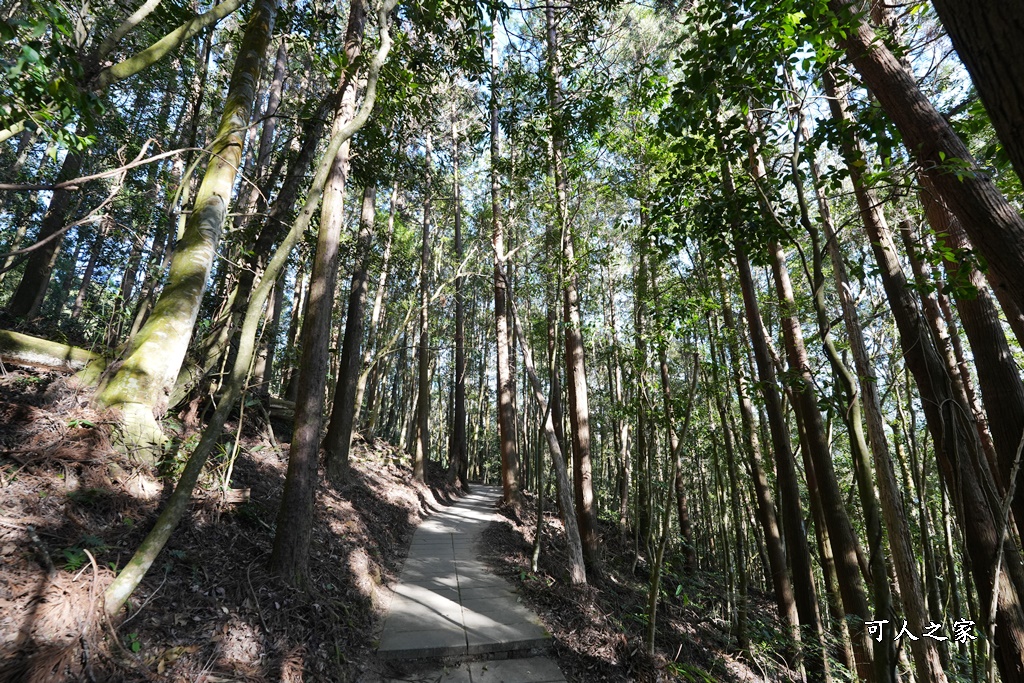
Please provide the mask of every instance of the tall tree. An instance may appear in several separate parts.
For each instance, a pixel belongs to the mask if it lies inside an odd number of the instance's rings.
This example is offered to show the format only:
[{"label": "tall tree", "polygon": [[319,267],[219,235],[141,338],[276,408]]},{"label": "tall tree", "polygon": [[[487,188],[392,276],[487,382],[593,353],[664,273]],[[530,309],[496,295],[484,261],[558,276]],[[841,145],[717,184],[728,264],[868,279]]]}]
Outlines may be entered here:
[{"label": "tall tree", "polygon": [[[962,264],[959,259],[970,253],[965,233],[958,220],[948,212],[941,197],[932,190],[930,181],[924,177],[921,190],[921,201],[930,224],[945,248],[953,250],[952,258],[945,257],[941,260],[948,276],[946,288],[955,300],[960,320],[970,343],[982,400],[996,453],[998,474],[1001,480],[1001,491],[1008,491],[1013,484],[1011,476],[1018,448],[1024,437],[1024,383],[1003,330],[998,309],[983,276],[970,262]],[[1014,487],[1013,510],[1019,534],[1024,530],[1024,487]]]},{"label": "tall tree", "polygon": [[454,103],[452,109],[453,198],[454,228],[454,246],[458,271],[455,280],[455,335],[454,398],[451,449],[449,454],[452,472],[458,478],[459,484],[464,490],[468,490],[468,470],[466,392],[465,309],[465,278],[462,274],[464,251],[462,228],[461,179],[459,172],[459,136]]},{"label": "tall tree", "polygon": [[[341,105],[335,115],[330,144],[318,170],[314,185],[317,194],[322,190],[324,198],[303,323],[302,344],[295,415],[286,479],[279,511],[270,568],[291,584],[302,585],[306,582],[312,527],[320,435],[329,356],[331,316],[337,274],[338,252],[341,225],[334,212],[339,213],[348,161],[347,142],[366,122],[374,106],[378,78],[392,46],[389,21],[397,0],[385,0],[377,9],[378,47],[366,70],[366,86],[358,112],[353,115],[358,62],[351,58],[340,79]],[[345,49],[352,52],[360,50],[365,22],[365,6],[355,2],[351,7]],[[310,214],[320,202],[307,201],[306,208]]]},{"label": "tall tree", "polygon": [[[777,516],[773,493],[764,469],[753,404],[748,388],[749,384],[740,355],[740,346],[736,337],[742,338],[741,331],[732,309],[731,298],[719,270],[717,276],[726,342],[729,354],[734,387],[739,405],[743,438],[757,505],[757,514],[766,548],[767,567],[775,593],[775,599],[780,618],[786,626],[788,634],[796,644],[800,641],[800,624],[793,584],[787,568],[786,552]],[[725,175],[728,183],[731,176]],[[792,656],[793,663],[799,663]]]},{"label": "tall tree", "polygon": [[[976,430],[965,422],[972,410],[954,387],[950,371],[936,347],[931,333],[898,261],[890,230],[877,195],[866,185],[861,168],[862,154],[856,146],[856,139],[845,138],[842,150],[852,181],[860,214],[899,333],[906,363],[915,379],[945,485],[956,492],[955,509],[964,531],[964,545],[970,557],[974,578],[982,604],[995,608],[995,660],[1005,681],[1018,681],[1024,674],[1024,617],[1018,600],[1020,559],[1015,546],[1006,547],[992,481],[986,469],[978,470],[983,457]],[[833,118],[840,123],[848,120],[844,102],[835,96],[828,100]],[[989,624],[987,612],[981,615],[987,628]]]},{"label": "tall tree", "polygon": [[430,362],[431,358],[429,316],[432,263],[431,223],[432,219],[432,156],[433,151],[431,135],[428,131],[425,143],[425,156],[427,167],[426,185],[422,211],[422,235],[419,283],[419,336],[417,349],[418,387],[414,421],[415,443],[413,447],[413,476],[419,481],[425,481],[427,463],[430,457]]},{"label": "tall tree", "polygon": [[356,247],[356,263],[353,269],[345,328],[341,351],[340,370],[335,390],[330,419],[324,445],[328,476],[335,482],[343,481],[347,472],[356,408],[355,403],[360,366],[368,277],[376,211],[376,183],[368,180],[363,192],[359,231]]},{"label": "tall tree", "polygon": [[815,680],[825,680],[823,629],[817,602],[817,594],[800,504],[801,498],[788,427],[785,421],[778,383],[757,299],[755,285],[744,246],[739,243],[736,248],[736,258],[751,342],[759,376],[762,395],[765,401],[774,452],[788,559],[792,570],[796,604],[802,629],[808,675]]},{"label": "tall tree", "polygon": [[790,371],[799,376],[799,385],[794,388],[794,409],[798,418],[803,424],[801,438],[807,441],[807,449],[813,462],[813,474],[807,473],[808,484],[819,487],[824,519],[833,551],[837,576],[846,614],[858,617],[860,621],[850,624],[858,675],[862,680],[879,680],[874,669],[874,653],[865,623],[871,620],[864,584],[861,577],[857,554],[857,542],[836,477],[825,430],[814,389],[814,381],[799,321],[796,316],[796,303],[782,248],[776,241],[769,249],[776,290],[781,306],[782,328]]},{"label": "tall tree", "polygon": [[[682,443],[674,424],[673,400],[670,383],[667,354],[664,341],[659,346],[659,366],[665,415],[669,446],[673,461],[672,470],[674,474],[672,484],[676,502],[676,510],[684,556],[684,569],[689,572],[694,572],[697,567],[697,553],[694,544],[692,526],[689,513],[689,506],[683,478],[683,465],[681,461],[681,451]],[[692,405],[693,398],[691,394],[688,408]]]},{"label": "tall tree", "polygon": [[[518,505],[522,501],[519,489],[519,459],[517,451],[515,432],[515,414],[512,399],[512,366],[510,362],[507,306],[508,298],[506,281],[501,273],[506,254],[504,242],[504,227],[502,221],[502,204],[498,165],[500,161],[500,149],[498,111],[498,87],[497,76],[498,48],[497,43],[492,35],[490,50],[490,185],[492,245],[494,270],[494,307],[497,351],[496,358],[498,433],[501,458],[501,477],[503,489],[503,498],[506,504]],[[492,27],[496,24],[492,14]]]},{"label": "tall tree", "polygon": [[120,368],[95,398],[100,405],[122,411],[126,439],[144,446],[163,444],[163,434],[155,419],[167,409],[167,400],[185,356],[207,284],[232,196],[232,189],[241,161],[242,150],[263,62],[269,44],[278,7],[277,0],[259,0],[252,7],[232,73],[215,139],[211,147],[211,157],[184,232],[175,249],[167,282],[148,319],[134,340]]},{"label": "tall tree", "polygon": [[907,147],[966,230],[974,245],[989,264],[994,286],[1007,291],[1018,309],[1024,309],[1024,280],[1010,274],[1024,272],[1024,219],[997,189],[989,173],[977,163],[967,147],[948,122],[922,92],[913,76],[879,37],[860,12],[859,4],[853,0],[829,0],[829,8],[845,23],[839,41],[867,87],[878,100],[900,132]]},{"label": "tall tree", "polygon": [[591,456],[590,407],[585,365],[583,333],[580,312],[579,291],[577,282],[579,274],[575,253],[575,239],[568,217],[566,178],[563,155],[561,69],[556,20],[553,3],[546,4],[548,102],[550,109],[551,161],[555,192],[555,217],[561,238],[561,249],[564,269],[562,294],[565,353],[567,378],[567,398],[571,435],[575,505],[586,560],[590,569],[594,570],[598,562],[598,539]]}]

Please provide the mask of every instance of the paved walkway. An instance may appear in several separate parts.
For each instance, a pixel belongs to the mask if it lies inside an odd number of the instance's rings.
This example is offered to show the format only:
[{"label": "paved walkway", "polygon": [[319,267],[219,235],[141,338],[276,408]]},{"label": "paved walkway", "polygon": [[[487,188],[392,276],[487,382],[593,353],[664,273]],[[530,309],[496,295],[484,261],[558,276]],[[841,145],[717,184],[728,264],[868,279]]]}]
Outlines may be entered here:
[{"label": "paved walkway", "polygon": [[[471,493],[443,511],[432,516],[416,529],[398,585],[395,589],[377,651],[382,659],[408,659],[454,657],[462,661],[475,657],[528,655],[529,651],[548,647],[552,638],[534,613],[518,601],[515,591],[501,578],[493,574],[478,557],[476,545],[483,530],[494,517],[494,505],[502,493],[498,487],[474,486]],[[441,671],[424,673],[417,680],[484,683],[535,683],[564,682],[564,678],[553,660],[542,657],[471,662]]]}]

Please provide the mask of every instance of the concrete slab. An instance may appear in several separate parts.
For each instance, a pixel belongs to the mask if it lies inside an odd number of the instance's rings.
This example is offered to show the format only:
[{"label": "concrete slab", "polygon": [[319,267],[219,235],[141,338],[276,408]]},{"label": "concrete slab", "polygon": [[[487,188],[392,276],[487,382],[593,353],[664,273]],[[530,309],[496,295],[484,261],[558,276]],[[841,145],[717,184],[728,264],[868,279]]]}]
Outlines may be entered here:
[{"label": "concrete slab", "polygon": [[475,654],[499,652],[512,652],[545,647],[550,643],[551,635],[540,625],[526,622],[510,624],[495,623],[474,628],[466,627],[466,635],[469,654]]},{"label": "concrete slab", "polygon": [[566,679],[555,662],[549,658],[538,657],[534,658],[514,659],[470,663],[468,667],[470,672],[472,683],[564,683]]},{"label": "concrete slab", "polygon": [[[494,653],[512,653],[547,647],[551,638],[535,614],[519,602],[516,593],[504,579],[493,574],[477,553],[481,533],[494,518],[494,502],[502,495],[498,487],[477,487],[473,493],[430,518],[416,531],[393,596],[378,650],[382,657],[405,659],[444,656],[462,657]],[[542,677],[522,681],[546,681]],[[525,675],[533,675],[528,666]],[[481,668],[481,676],[489,675]]]},{"label": "concrete slab", "polygon": [[424,575],[428,575],[438,577],[456,575],[456,566],[453,561],[438,561],[417,560],[407,562],[403,567],[401,576]]},{"label": "concrete slab", "polygon": [[506,582],[501,586],[491,586],[476,588],[460,588],[460,598],[463,600],[490,599],[496,602],[506,600],[513,604],[516,603],[516,595]]},{"label": "concrete slab", "polygon": [[450,574],[446,575],[440,575],[416,572],[402,573],[401,579],[403,583],[425,587],[431,590],[438,589],[440,592],[446,589],[451,590],[456,590],[459,586],[459,578]]},{"label": "concrete slab", "polygon": [[385,632],[378,648],[378,655],[385,658],[414,659],[432,657],[459,656],[467,654],[466,633],[462,628],[445,629],[441,628],[433,628],[429,630],[411,631],[397,631]]},{"label": "concrete slab", "polygon": [[499,608],[484,606],[476,606],[475,603],[484,601],[464,602],[462,616],[463,622],[468,628],[479,624],[498,623],[508,624],[525,623],[541,624],[540,619],[529,609],[521,605],[503,605]]},{"label": "concrete slab", "polygon": [[410,544],[409,553],[407,559],[415,557],[427,557],[452,558],[455,554],[454,546],[449,542],[423,542]]},{"label": "concrete slab", "polygon": [[426,615],[403,613],[390,614],[384,628],[390,633],[396,633],[410,631],[421,631],[435,628],[455,630],[464,628],[465,620],[461,614],[445,616],[434,613]]},{"label": "concrete slab", "polygon": [[403,570],[410,569],[427,569],[439,571],[453,572],[456,568],[456,560],[452,557],[449,558],[426,555],[418,552],[416,555],[408,557],[403,565]]},{"label": "concrete slab", "polygon": [[470,562],[456,561],[455,569],[459,576],[472,577],[492,577],[504,581],[504,578],[498,576],[485,567],[480,566]]},{"label": "concrete slab", "polygon": [[474,550],[474,555],[470,557],[455,558],[454,561],[457,569],[461,572],[475,571],[489,574],[492,573],[489,567],[484,563],[476,559],[476,555]]},{"label": "concrete slab", "polygon": [[477,588],[486,588],[505,589],[509,586],[506,581],[500,577],[480,575],[473,575],[465,576],[461,574],[458,577],[458,585],[461,590],[465,590]]},{"label": "concrete slab", "polygon": [[402,596],[417,601],[424,602],[424,604],[438,604],[440,599],[452,602],[456,604],[460,603],[459,593],[456,587],[433,587],[429,588],[411,583],[399,583],[393,590],[395,596]]}]

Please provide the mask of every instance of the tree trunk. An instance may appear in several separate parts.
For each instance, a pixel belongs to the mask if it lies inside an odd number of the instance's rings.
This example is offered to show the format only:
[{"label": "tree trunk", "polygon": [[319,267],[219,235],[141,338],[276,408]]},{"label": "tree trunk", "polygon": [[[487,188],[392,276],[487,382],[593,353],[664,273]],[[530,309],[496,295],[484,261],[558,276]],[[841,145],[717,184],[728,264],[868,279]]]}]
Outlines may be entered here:
[{"label": "tree trunk", "polygon": [[646,404],[646,370],[648,366],[648,351],[646,333],[646,308],[649,303],[649,274],[647,264],[648,245],[643,232],[644,208],[641,202],[640,216],[641,226],[640,235],[633,246],[637,254],[637,264],[634,276],[634,345],[635,353],[633,361],[636,390],[634,400],[634,408],[636,416],[636,480],[637,484],[636,509],[636,529],[640,546],[645,549],[649,546],[653,524],[651,510],[649,454]]},{"label": "tree trunk", "polygon": [[285,368],[282,374],[282,385],[281,394],[284,399],[294,402],[297,396],[298,386],[298,360],[294,352],[301,335],[302,314],[305,309],[308,290],[308,283],[305,279],[305,270],[301,262],[296,270],[292,309],[290,316],[286,345],[287,354],[285,360]]},{"label": "tree trunk", "polygon": [[334,395],[331,416],[323,446],[328,477],[336,484],[343,483],[348,471],[349,455],[355,415],[355,395],[360,366],[369,264],[374,233],[376,186],[371,180],[364,188],[358,237],[346,319],[346,325],[341,349],[340,372]]},{"label": "tree trunk", "polygon": [[[820,338],[837,384],[846,394],[848,408],[843,415],[849,434],[852,458],[869,544],[869,573],[874,602],[875,614],[890,614],[892,600],[885,558],[885,546],[878,503],[872,483],[871,457],[861,421],[861,406],[855,381],[833,342],[825,294],[820,234],[810,218],[810,210],[800,169],[802,140],[809,134],[802,111],[797,110],[797,134],[791,159],[791,175],[797,198],[800,222],[811,239],[811,274],[812,302]],[[819,413],[810,373],[796,312],[792,288],[781,248],[776,244],[773,266],[780,298],[784,301],[783,307],[792,318],[790,348],[792,365],[793,350],[803,356],[801,396],[804,409]],[[895,654],[891,641],[875,639],[874,645],[862,626],[854,624],[850,634],[855,650],[867,648],[871,653],[875,680],[896,683]],[[808,435],[815,453],[824,458],[828,467],[823,474],[832,480],[826,484],[825,499],[829,502],[830,492],[838,492],[827,441],[822,434],[818,436]],[[830,222],[830,215],[824,195],[820,190],[817,162],[812,158],[810,162],[812,180],[818,198],[819,210],[823,224]],[[845,611],[851,614],[858,605],[866,611],[860,617],[870,621],[865,593],[862,588],[860,594],[853,593],[853,605],[844,598]],[[850,526],[850,537],[838,539],[840,545],[852,538],[853,544],[845,549],[856,551],[856,538]],[[856,652],[859,661],[863,659],[863,652]],[[850,524],[844,507],[841,512]],[[839,546],[836,551],[841,554],[845,551]],[[843,569],[841,555],[838,570]],[[848,571],[856,567],[844,567]]]},{"label": "tree trunk", "polygon": [[518,506],[522,502],[519,490],[519,459],[516,449],[515,418],[512,395],[507,312],[507,285],[501,273],[501,267],[505,257],[504,236],[501,213],[500,187],[497,165],[500,158],[498,112],[497,56],[498,46],[492,38],[491,50],[490,145],[490,185],[492,216],[492,242],[494,265],[494,286],[497,356],[496,376],[497,380],[498,426],[501,457],[503,496],[504,503]]},{"label": "tree trunk", "polygon": [[103,359],[99,354],[72,346],[7,330],[0,330],[0,361],[31,367],[39,367],[80,371],[92,364],[102,364]]},{"label": "tree trunk", "polygon": [[[846,389],[852,408],[859,404],[863,407],[882,511],[888,533],[888,541],[900,587],[904,610],[912,629],[921,629],[930,621],[925,603],[921,577],[918,571],[905,510],[887,444],[876,377],[864,340],[863,331],[848,281],[845,262],[823,193],[816,186],[829,255],[858,380],[859,397],[850,385]],[[924,638],[909,642],[918,673],[922,680],[944,683],[946,679],[934,640]],[[831,98],[836,98],[836,87],[831,72],[826,72],[823,78],[826,94]],[[851,412],[850,421],[855,430],[859,421]],[[932,550],[926,541],[926,554]]]},{"label": "tree trunk", "polygon": [[314,180],[309,203],[271,258],[248,304],[241,327],[238,351],[230,374],[218,398],[216,411],[204,430],[199,442],[187,461],[181,475],[156,522],[130,560],[104,592],[104,609],[108,617],[115,615],[122,607],[155,561],[188,508],[192,493],[208,457],[214,450],[222,436],[223,427],[238,401],[244,396],[246,380],[253,365],[259,323],[272,288],[281,289],[280,279],[291,251],[304,233],[317,203],[319,190],[326,175],[326,164]]},{"label": "tree trunk", "polygon": [[[300,215],[307,222],[319,203],[319,191],[323,188],[320,225],[303,325],[302,348],[293,432],[287,473],[278,516],[273,550],[269,563],[270,569],[292,585],[302,586],[306,583],[309,552],[312,533],[319,445],[326,379],[330,363],[328,346],[331,334],[331,316],[337,275],[338,249],[341,227],[339,217],[347,172],[350,138],[366,123],[375,102],[377,80],[391,47],[389,17],[398,0],[385,0],[377,11],[379,46],[367,69],[365,92],[357,115],[352,115],[355,96],[355,59],[348,62],[350,66],[342,75],[342,104],[336,115],[330,143],[314,180],[314,196],[309,197]],[[346,37],[346,50],[351,56],[358,48],[363,32],[365,4],[355,2],[350,9],[349,25]]]},{"label": "tree trunk", "polygon": [[250,153],[251,170],[249,174],[251,181],[245,186],[247,190],[239,204],[239,210],[235,218],[235,228],[240,229],[250,223],[250,213],[256,206],[258,211],[261,196],[265,196],[270,187],[267,181],[267,167],[273,147],[288,64],[287,39],[282,38],[276,54],[274,70],[271,79],[266,106],[263,116],[264,121],[256,148],[255,153]]},{"label": "tree trunk", "polygon": [[[55,190],[36,241],[54,236],[46,245],[32,252],[22,279],[6,309],[11,316],[31,318],[35,317],[43,303],[63,237],[59,232],[67,224],[72,190]],[[239,0],[228,0],[191,19],[137,54],[102,70],[90,83],[80,82],[73,84],[77,88],[102,93],[109,85],[134,75],[165,57],[187,40],[206,28],[211,27],[240,6]],[[248,104],[244,103],[246,95],[234,90],[237,101],[232,103],[232,87],[240,63],[252,61],[244,56],[246,48],[243,44],[229,87],[227,112],[235,108],[238,114],[244,114],[244,120],[236,121],[239,136],[246,129],[252,102],[252,95],[258,81],[259,63],[245,67],[257,75],[249,86]],[[83,160],[81,154],[68,151],[58,182],[77,177]],[[20,128],[16,125],[0,133],[0,139],[5,140]],[[233,145],[229,144],[222,147],[221,152],[231,153]],[[259,60],[266,47],[265,41],[260,51]],[[251,17],[260,15],[256,10],[251,10]],[[219,236],[219,223],[214,235]],[[218,133],[225,133],[223,124]],[[273,25],[273,13],[268,24]],[[212,153],[219,154],[216,146]],[[97,53],[101,59],[107,55]]]},{"label": "tree trunk", "polygon": [[102,250],[110,224],[109,220],[103,220],[95,237],[90,251],[90,255],[79,286],[79,290],[73,303],[71,314],[72,320],[80,317],[84,308],[86,299]]},{"label": "tree trunk", "polygon": [[163,435],[154,418],[166,409],[166,402],[185,356],[218,246],[242,152],[243,131],[247,129],[262,61],[268,45],[277,11],[277,0],[259,0],[252,8],[233,71],[211,158],[183,234],[172,259],[168,281],[149,318],[135,339],[121,367],[97,396],[99,405],[121,409],[124,416],[127,440],[145,446],[163,444]]},{"label": "tree trunk", "polygon": [[[33,318],[37,315],[42,304],[63,239],[63,234],[58,235],[59,231],[65,227],[74,193],[70,190],[58,189],[53,192],[47,211],[43,218],[39,231],[35,238],[37,244],[47,239],[47,243],[31,252],[26,262],[22,277],[6,308],[8,314],[17,318]],[[83,153],[68,151],[55,182],[60,183],[79,177],[83,162]]]},{"label": "tree trunk", "polygon": [[969,73],[988,114],[997,135],[1005,148],[1018,176],[1024,182],[1024,79],[1024,42],[1020,39],[1024,32],[1024,7],[1021,3],[1003,0],[975,0],[969,4],[951,0],[934,0],[935,8],[952,43]]},{"label": "tree trunk", "polygon": [[[871,617],[857,556],[857,543],[836,477],[831,455],[814,389],[814,381],[799,321],[796,316],[796,304],[783,250],[776,241],[768,247],[777,294],[780,304],[781,325],[790,371],[800,377],[799,385],[793,387],[793,405],[798,421],[802,426],[801,440],[813,465],[813,474],[807,473],[808,487],[816,486],[820,492],[818,498],[833,553],[836,575],[845,613],[855,615],[861,621],[849,623],[859,678],[870,681],[876,680],[873,648],[864,622],[870,621]],[[762,177],[763,169],[758,158],[755,162],[755,175]]]},{"label": "tree trunk", "polygon": [[[672,484],[678,476],[680,463],[679,454],[680,445],[685,439],[689,428],[693,405],[695,401],[697,380],[699,376],[699,362],[694,354],[694,362],[688,394],[689,398],[685,412],[680,438],[676,440],[669,457],[670,465],[670,474],[666,483],[665,495],[662,506],[662,521],[659,541],[652,561],[647,600],[647,621],[644,634],[645,649],[649,656],[653,656],[655,651],[656,619],[657,607],[661,593],[660,585],[665,551],[669,535],[671,516],[669,508],[672,495]],[[662,379],[667,378],[667,364],[662,362]]]},{"label": "tree trunk", "polygon": [[453,464],[453,473],[457,476],[460,487],[468,492],[468,471],[466,393],[465,381],[466,375],[464,290],[465,286],[464,277],[461,273],[464,256],[461,216],[461,200],[459,166],[459,144],[455,113],[455,104],[452,108],[453,167],[454,236],[457,268],[459,269],[455,281],[455,364],[453,421],[450,460]]},{"label": "tree trunk", "polygon": [[547,31],[548,103],[550,113],[552,166],[555,189],[555,207],[556,223],[560,229],[564,273],[563,280],[563,314],[567,383],[567,399],[571,432],[575,508],[588,567],[594,571],[598,562],[598,538],[592,476],[589,397],[584,360],[584,353],[573,233],[568,223],[565,171],[562,158],[564,145],[559,117],[563,115],[562,108],[560,61],[553,4],[549,3],[545,6]]},{"label": "tree trunk", "polygon": [[[972,266],[961,267],[960,261],[942,258],[961,322],[970,344],[982,399],[995,451],[1003,492],[1011,486],[1010,478],[1018,447],[1024,437],[1024,385],[1001,325],[998,311],[981,273]],[[928,220],[936,234],[948,248],[962,256],[969,248],[965,233],[958,220],[947,211],[941,197],[934,192],[928,179],[922,176],[921,198]],[[1012,507],[1019,535],[1024,539],[1024,487],[1017,486]]]},{"label": "tree trunk", "polygon": [[[432,204],[430,171],[428,170],[427,188],[423,206],[419,296],[420,300],[419,314],[418,373],[418,395],[415,413],[415,445],[413,457],[413,474],[415,479],[421,482],[425,481],[425,470],[430,457],[430,434],[429,419],[431,394],[430,389],[430,355],[429,306],[431,278],[431,214]],[[427,134],[425,155],[429,169],[431,167],[432,141],[429,133]]]},{"label": "tree trunk", "polygon": [[630,424],[626,418],[627,406],[624,398],[622,365],[616,320],[614,294],[614,282],[609,278],[607,289],[608,298],[607,305],[608,323],[611,335],[610,383],[617,416],[615,422],[615,439],[617,447],[617,474],[616,478],[618,505],[618,525],[624,539],[628,529],[629,491],[631,485],[630,448]]},{"label": "tree trunk", "polygon": [[[729,484],[730,512],[734,521],[734,529],[736,588],[736,620],[733,634],[737,641],[737,651],[746,652],[749,648],[748,629],[748,600],[749,582],[746,552],[745,528],[743,522],[740,479],[735,435],[723,399],[723,386],[719,368],[725,366],[725,358],[718,353],[715,333],[711,318],[708,318],[708,337],[711,354],[711,373],[713,398],[721,427],[726,456]],[[785,560],[782,556],[781,569],[785,577]],[[777,524],[774,529],[776,542],[779,542]],[[779,543],[776,552],[783,552]],[[789,584],[788,589],[792,599],[792,588]],[[771,514],[774,522],[774,509]],[[795,618],[791,625],[796,624]]]},{"label": "tree trunk", "polygon": [[[689,515],[689,508],[683,480],[680,454],[681,442],[673,423],[673,413],[672,398],[665,345],[663,340],[659,346],[659,366],[666,425],[670,449],[673,459],[673,471],[674,475],[672,485],[675,493],[676,509],[684,555],[684,569],[689,573],[695,572],[697,565],[697,555],[693,539],[692,524]],[[692,405],[692,394],[688,405]]]},{"label": "tree trunk", "polygon": [[253,385],[256,390],[269,396],[274,363],[276,359],[277,342],[284,302],[284,279],[282,275],[275,284],[272,298],[268,307],[261,339],[253,371]]},{"label": "tree trunk", "polygon": [[[947,320],[948,303],[944,294],[937,291],[927,291],[933,281],[930,265],[923,262],[914,238],[914,228],[908,220],[902,220],[898,227],[914,280],[913,288],[919,293],[923,315],[932,335],[934,343],[946,366],[953,390],[970,409],[967,419],[977,433],[979,444],[987,465],[994,473],[997,469],[997,455],[991,434],[971,377],[964,364],[962,347],[959,342],[959,336],[955,329]],[[1000,481],[993,479],[999,487],[999,495],[1005,493]]]},{"label": "tree trunk", "polygon": [[[554,429],[554,425],[536,372],[531,350],[525,337],[518,315],[513,315],[513,324],[534,396],[539,408],[545,415],[544,429],[556,475],[556,488],[562,509],[570,560],[570,584],[581,585],[587,582],[582,542],[576,522],[576,516],[572,513],[573,504],[565,461]],[[496,264],[498,277],[505,281],[503,263]],[[513,313],[515,308],[513,301]]]},{"label": "tree trunk", "polygon": [[378,280],[362,364],[363,370],[359,377],[354,404],[355,409],[354,420],[358,424],[365,391],[369,418],[366,422],[366,435],[368,439],[374,435],[378,416],[380,371],[381,363],[372,356],[376,351],[376,341],[383,307],[390,264],[398,199],[398,184],[395,180],[391,193],[386,242],[383,255],[380,275]]},{"label": "tree trunk", "polygon": [[[1019,309],[1024,309],[1024,280],[1016,275],[1024,271],[1024,218],[1002,195],[985,169],[979,166],[951,126],[920,90],[914,78],[862,18],[854,18],[841,43],[857,71],[899,130],[907,148],[927,174],[990,267],[994,287],[1008,291]],[[954,3],[950,0],[942,4],[946,18],[952,22],[956,30],[972,34],[965,19],[974,9],[965,9],[958,13],[950,10]],[[829,0],[829,7],[841,17],[857,16],[859,5],[855,0]],[[988,98],[1000,97],[999,83],[1014,82],[1008,72],[1005,79],[982,79]],[[1005,99],[1008,112],[1020,105],[1019,86]],[[995,35],[1009,36],[1020,27],[1005,24]],[[972,56],[972,65],[988,75],[990,69]],[[1011,54],[996,50],[991,53],[1005,58],[1008,64],[1012,61]],[[1008,136],[1012,132],[1004,128],[1001,133]],[[987,0],[983,5],[990,6],[994,0]],[[958,40],[964,41],[965,35],[959,35]],[[1001,108],[992,108],[998,114]]]},{"label": "tree trunk", "polygon": [[799,621],[793,585],[787,569],[786,552],[778,522],[773,494],[764,469],[760,443],[758,439],[754,408],[748,387],[748,380],[739,359],[743,357],[736,339],[742,337],[742,331],[734,318],[729,294],[718,270],[717,277],[721,298],[726,342],[731,359],[732,375],[740,410],[741,424],[750,473],[757,502],[757,515],[764,537],[768,561],[765,568],[769,571],[780,618],[786,625],[792,638],[799,643]]},{"label": "tree trunk", "polygon": [[[986,611],[996,589],[996,641],[995,656],[1005,683],[1024,681],[1024,615],[1021,611],[1016,578],[1020,571],[1020,558],[1013,544],[1006,548],[998,577],[991,574],[1001,552],[1002,536],[996,510],[994,484],[978,468],[984,458],[974,426],[964,422],[972,410],[954,389],[953,382],[898,262],[892,238],[877,198],[864,186],[858,163],[861,157],[853,142],[847,141],[842,152],[850,172],[865,229],[879,267],[879,273],[898,327],[906,365],[914,375],[942,474],[946,484],[957,491],[956,512],[965,536],[965,544],[976,584]],[[843,103],[833,96],[829,103],[836,121],[845,121]],[[987,618],[979,622],[987,627]]]},{"label": "tree trunk", "polygon": [[746,253],[742,244],[737,244],[736,251],[737,262],[750,336],[766,406],[776,462],[777,478],[789,561],[792,568],[796,605],[804,635],[805,665],[812,680],[824,680],[827,674],[824,659],[823,629],[818,609],[817,596],[800,503],[801,499],[795,461],[778,388],[778,383],[757,301],[755,287]]}]

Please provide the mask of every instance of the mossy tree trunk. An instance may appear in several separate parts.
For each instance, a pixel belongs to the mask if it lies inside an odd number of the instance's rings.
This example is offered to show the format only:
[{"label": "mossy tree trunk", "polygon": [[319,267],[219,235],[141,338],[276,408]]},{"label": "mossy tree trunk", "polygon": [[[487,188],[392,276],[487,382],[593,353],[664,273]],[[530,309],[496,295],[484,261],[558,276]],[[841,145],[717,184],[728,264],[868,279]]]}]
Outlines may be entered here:
[{"label": "mossy tree trunk", "polygon": [[233,187],[241,159],[245,131],[248,126],[264,57],[268,47],[278,6],[277,0],[257,0],[252,8],[231,77],[224,107],[208,165],[183,235],[174,252],[166,285],[157,300],[152,313],[135,338],[122,365],[96,397],[101,406],[120,409],[124,415],[126,439],[147,448],[162,443],[162,432],[154,419],[166,410],[168,397],[184,360],[220,240],[222,227],[230,206]]},{"label": "mossy tree trunk", "polygon": [[[101,42],[87,60],[86,71],[96,77],[78,84],[79,89],[102,93],[113,84],[131,77],[166,57],[201,31],[217,23],[240,7],[242,0],[227,0],[188,20],[138,53],[103,69],[99,66],[127,33],[136,27],[148,13],[136,13],[133,20],[125,22]],[[14,317],[32,318],[37,315],[44,299],[63,240],[62,230],[68,223],[73,192],[68,189],[58,189],[53,193],[36,240],[49,240],[31,254],[16,291],[7,305],[7,312]],[[84,153],[77,151],[68,151],[56,182],[64,182],[77,177],[83,165]],[[0,132],[0,142],[5,140],[24,126],[23,122]]]}]

